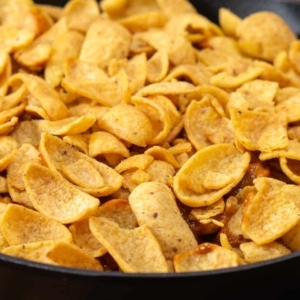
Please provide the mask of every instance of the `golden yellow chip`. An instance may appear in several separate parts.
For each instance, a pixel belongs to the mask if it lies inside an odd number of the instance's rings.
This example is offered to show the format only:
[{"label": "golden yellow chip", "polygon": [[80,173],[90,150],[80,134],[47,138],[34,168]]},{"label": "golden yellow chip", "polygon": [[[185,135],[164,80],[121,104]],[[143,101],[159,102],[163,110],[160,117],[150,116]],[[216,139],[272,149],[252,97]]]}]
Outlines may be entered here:
[{"label": "golden yellow chip", "polygon": [[[69,29],[80,31],[85,33],[93,22],[96,19],[100,16],[99,7],[97,1],[93,0],[70,0],[64,8],[63,13],[63,17],[65,17]],[[80,22],[77,21],[80,20]]]},{"label": "golden yellow chip", "polygon": [[[96,197],[102,196],[106,196],[118,190],[122,186],[123,178],[116,171],[104,164],[80,152],[64,141],[57,137],[46,134],[42,134],[41,141],[39,145],[40,152],[44,162],[45,162],[52,171],[59,175],[65,173],[61,170],[63,167],[68,170],[68,166],[75,164],[80,160],[82,167],[81,169],[74,173],[71,169],[67,171],[69,177],[76,178],[76,182],[81,183],[77,187],[87,193]],[[89,178],[93,178],[103,178],[104,184],[101,188],[89,187]],[[94,174],[99,173],[98,176]]]},{"label": "golden yellow chip", "polygon": [[154,160],[153,162],[149,164],[147,168],[145,170],[146,173],[150,175],[151,179],[151,181],[165,183],[163,184],[168,184],[169,179],[173,177],[174,176],[176,172],[174,167],[169,163],[162,160]]},{"label": "golden yellow chip", "polygon": [[38,146],[40,139],[41,134],[39,130],[39,125],[40,120],[33,120],[29,121],[24,121],[20,122],[16,128],[14,130],[11,135],[14,139],[14,142],[18,142],[17,143],[20,148],[23,144],[30,144],[34,146]]},{"label": "golden yellow chip", "polygon": [[[246,152],[241,154],[234,145],[228,144],[220,144],[207,147],[199,151],[191,157],[175,175],[173,185],[174,191],[179,200],[185,204],[192,207],[198,207],[210,205],[221,199],[221,197],[230,191],[241,179],[244,175],[248,167],[250,160],[250,154]],[[230,177],[230,181],[224,181],[223,186],[215,189],[205,188],[204,183],[210,171],[211,172],[222,175]]]},{"label": "golden yellow chip", "polygon": [[[143,226],[133,229],[122,229],[115,223],[105,218],[100,217],[98,218],[92,217],[89,222],[91,231],[98,240],[103,244],[110,254],[118,264],[120,268],[123,272],[129,273],[136,272],[134,273],[164,272],[168,272],[168,266],[159,244],[151,231],[147,226]],[[150,256],[152,260],[148,260]]]},{"label": "golden yellow chip", "polygon": [[132,97],[131,101],[135,106],[138,109],[146,115],[149,119],[151,123],[153,132],[153,140],[149,141],[148,145],[154,145],[162,143],[170,133],[172,124],[170,119],[163,108],[157,103],[156,103],[150,99],[145,98],[141,97]]},{"label": "golden yellow chip", "polygon": [[222,29],[225,33],[227,35],[235,37],[236,35],[236,31],[242,20],[242,19],[228,9],[224,8],[220,8],[219,11],[219,19],[220,25]]},{"label": "golden yellow chip", "polygon": [[62,119],[68,116],[67,107],[63,103],[58,93],[45,82],[44,80],[37,76],[28,74],[20,74],[15,75],[10,78],[11,82],[17,81],[19,80],[23,82],[26,86],[30,94],[38,101],[40,105],[45,111],[50,120],[54,120],[53,121]]},{"label": "golden yellow chip", "polygon": [[300,162],[297,158],[297,160],[291,159],[284,157],[280,157],[279,160],[281,169],[286,176],[294,182],[298,184],[300,184]]},{"label": "golden yellow chip", "polygon": [[283,245],[276,242],[272,242],[268,244],[262,245],[258,245],[253,242],[247,242],[249,243],[244,243],[240,245],[240,248],[243,253],[244,257],[247,262],[252,263],[263,261],[280,257],[291,253],[291,251]]},{"label": "golden yellow chip", "polygon": [[128,229],[133,229],[138,226],[137,220],[135,215],[134,214],[128,201],[123,199],[114,199],[105,203],[99,207],[95,216],[96,217],[102,217],[107,219],[118,224],[121,228]]},{"label": "golden yellow chip", "polygon": [[118,164],[115,168],[115,169],[118,173],[122,173],[123,172],[130,169],[138,169],[145,170],[153,161],[154,160],[153,156],[146,154],[136,154],[138,155],[134,155],[124,160]]},{"label": "golden yellow chip", "polygon": [[[40,36],[32,43],[30,45],[26,44],[27,47],[15,53],[15,58],[20,64],[25,66],[34,70],[40,70],[44,67],[48,60],[51,54],[51,45],[57,35],[67,32],[68,28],[67,26],[66,19],[62,18],[57,22],[48,30]],[[29,39],[26,36],[21,39]]]},{"label": "golden yellow chip", "polygon": [[12,137],[8,136],[0,136],[0,172],[4,170],[11,162],[13,158],[13,153],[17,148],[17,144],[15,140]]},{"label": "golden yellow chip", "polygon": [[145,147],[150,141],[153,137],[153,131],[151,123],[148,117],[142,112],[133,106],[125,104],[120,104],[113,107],[105,114],[101,118],[97,120],[100,128],[116,136],[121,139],[138,146]]},{"label": "golden yellow chip", "polygon": [[159,28],[164,26],[166,22],[166,17],[164,13],[160,11],[148,11],[150,12],[145,12],[137,13],[133,15],[120,19],[119,22],[121,24],[125,27],[131,32],[134,33],[136,32],[145,31],[152,28]]},{"label": "golden yellow chip", "polygon": [[176,272],[185,272],[200,271],[213,270],[222,268],[237,267],[240,263],[239,256],[235,252],[225,248],[219,246],[215,244],[208,243],[204,243],[199,245],[196,249],[186,253],[178,254],[174,257],[174,264]]},{"label": "golden yellow chip", "polygon": [[240,49],[246,54],[253,57],[263,59],[271,62],[279,52],[288,50],[290,43],[296,40],[296,36],[295,35],[287,24],[280,16],[270,12],[257,12],[247,17],[241,21],[236,29],[236,36],[237,36]]},{"label": "golden yellow chip", "polygon": [[[192,143],[194,147],[198,150],[202,149],[209,145],[223,143],[234,143],[234,136],[231,121],[227,118],[219,114],[208,97],[204,97],[201,101],[192,101],[188,107],[186,113],[184,117],[184,127],[189,139]],[[222,111],[222,107],[218,108]],[[200,114],[202,117],[198,118]]]},{"label": "golden yellow chip", "polygon": [[73,223],[69,228],[69,229],[72,234],[73,243],[78,247],[88,253],[92,256],[95,257],[99,257],[107,253],[107,251],[103,246],[94,236],[91,232],[89,226],[89,221],[90,220],[86,219],[81,221]]},{"label": "golden yellow chip", "polygon": [[89,135],[78,134],[74,134],[72,135],[67,135],[63,137],[63,141],[64,141],[80,150],[82,152],[86,154],[88,154],[89,150],[88,147]]},{"label": "golden yellow chip", "polygon": [[179,167],[178,163],[173,154],[166,149],[162,147],[158,146],[153,146],[145,151],[145,154],[150,155],[155,159],[157,160],[161,160],[166,162],[173,166],[176,169],[180,168]]},{"label": "golden yellow chip", "polygon": [[[45,80],[50,86],[55,87],[59,86],[63,78],[63,69],[65,61],[69,59],[74,59],[78,58],[81,48],[83,43],[84,37],[83,35],[75,31],[69,31],[60,35],[55,38],[53,43],[51,56],[48,61],[44,72]],[[83,22],[78,22],[81,24]]]},{"label": "golden yellow chip", "polygon": [[65,65],[64,78],[61,85],[70,93],[74,93],[95,101],[101,105],[110,107],[120,103],[128,103],[130,96],[130,90],[127,76],[124,70],[122,70],[113,77],[109,78],[106,73],[95,65],[87,62],[72,60],[68,60]]},{"label": "golden yellow chip", "polygon": [[277,149],[281,149],[286,147],[288,143],[287,131],[286,126],[286,121],[284,117],[280,114],[276,113],[272,111],[270,112],[254,110],[255,111],[243,111],[239,112],[236,108],[230,108],[230,114],[234,129],[235,136],[239,143],[244,147],[249,150],[272,151]]},{"label": "golden yellow chip", "polygon": [[190,81],[195,85],[197,86],[202,85],[209,85],[210,83],[210,78],[212,75],[210,71],[204,66],[203,66],[199,64],[197,65],[180,65],[173,69],[164,79],[164,81],[171,81],[175,79],[186,78]]},{"label": "golden yellow chip", "polygon": [[169,70],[169,60],[167,51],[164,49],[160,49],[148,60],[147,65],[147,79],[150,83],[154,83],[159,82],[163,80],[167,74]]},{"label": "golden yellow chip", "polygon": [[299,220],[299,210],[292,199],[285,197],[281,190],[285,183],[274,179],[261,177],[254,180],[255,187],[258,191],[256,195],[247,203],[246,209],[243,215],[242,224],[242,231],[258,245],[263,245],[272,242],[281,237],[297,224]]},{"label": "golden yellow chip", "polygon": [[225,203],[223,199],[220,199],[220,200],[206,207],[196,208],[192,209],[190,214],[191,214],[192,217],[199,221],[204,220],[211,219],[209,218],[214,217],[222,213],[224,213],[223,212],[225,208]]},{"label": "golden yellow chip", "polygon": [[280,103],[276,106],[276,111],[281,114],[285,116],[287,118],[287,122],[295,122],[300,120],[300,100],[298,96],[297,95],[295,96],[290,98]]},{"label": "golden yellow chip", "polygon": [[38,242],[52,240],[60,241],[71,242],[72,238],[71,234],[68,229],[64,225],[33,210],[24,207],[20,205],[12,204],[8,204],[6,209],[3,213],[1,217],[0,228],[2,233],[9,245],[19,245]]},{"label": "golden yellow chip", "polygon": [[120,59],[124,58],[128,56],[131,39],[131,35],[129,31],[123,26],[104,17],[100,17],[91,24],[88,29],[82,48],[79,58],[81,61],[90,63],[95,65],[101,68],[107,67],[111,59]]},{"label": "golden yellow chip", "polygon": [[145,225],[149,227],[159,242],[166,259],[173,259],[174,255],[191,250],[197,246],[197,243],[192,232],[187,224],[181,216],[180,212],[176,204],[174,195],[166,185],[158,182],[148,182],[138,185],[129,196],[129,202],[140,226]]},{"label": "golden yellow chip", "polygon": [[133,169],[131,169],[122,173],[123,179],[124,177],[123,188],[127,189],[131,192],[139,185],[146,182],[150,182],[151,181],[151,177],[146,171],[138,169],[137,170]]},{"label": "golden yellow chip", "polygon": [[94,214],[99,204],[99,199],[93,197],[81,191],[60,176],[49,169],[36,164],[29,164],[26,170],[26,174],[24,177],[25,187],[31,201],[36,209],[46,216],[64,224],[82,220]]},{"label": "golden yellow chip", "polygon": [[88,147],[89,154],[91,157],[95,157],[99,155],[106,154],[118,154],[122,156],[123,157],[128,158],[130,155],[128,150],[124,144],[116,137],[114,135],[104,131],[99,131],[91,134],[89,138]]}]

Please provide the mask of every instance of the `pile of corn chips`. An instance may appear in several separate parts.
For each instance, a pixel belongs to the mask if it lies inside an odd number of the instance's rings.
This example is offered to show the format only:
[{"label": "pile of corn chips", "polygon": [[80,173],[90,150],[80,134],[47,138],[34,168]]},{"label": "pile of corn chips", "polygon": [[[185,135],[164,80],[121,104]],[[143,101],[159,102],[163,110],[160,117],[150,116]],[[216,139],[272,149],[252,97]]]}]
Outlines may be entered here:
[{"label": "pile of corn chips", "polygon": [[279,257],[300,249],[300,42],[282,18],[270,12],[259,12],[242,19],[226,9],[219,9],[219,27],[197,12],[189,2],[184,0],[104,0],[99,3],[95,0],[70,0],[64,8],[35,4],[30,0],[0,0],[0,253],[52,265],[95,270],[146,273],[201,271],[240,266]]}]

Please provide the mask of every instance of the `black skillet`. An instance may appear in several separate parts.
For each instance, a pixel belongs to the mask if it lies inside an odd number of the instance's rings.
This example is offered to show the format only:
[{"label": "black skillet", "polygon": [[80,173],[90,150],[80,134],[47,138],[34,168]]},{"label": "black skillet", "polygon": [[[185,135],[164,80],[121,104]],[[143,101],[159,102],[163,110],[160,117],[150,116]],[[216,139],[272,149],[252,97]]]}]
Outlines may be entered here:
[{"label": "black skillet", "polygon": [[[300,253],[293,254],[274,260],[235,268],[197,273],[173,274],[152,274],[148,275],[138,274],[125,274],[113,272],[97,272],[57,267],[22,260],[0,254],[0,300],[7,300],[107,300],[164,299],[168,300],[199,299],[239,299],[243,300],[252,299],[300,299]],[[300,36],[300,23],[297,19],[300,14],[300,1],[286,2],[270,0],[243,1],[239,0],[192,0],[200,13],[217,22],[218,8],[222,6],[229,8],[234,12],[243,17],[253,12],[263,10],[273,11],[281,15],[290,25],[296,33]],[[66,1],[52,0],[38,1],[40,3],[45,2],[62,6]]]}]

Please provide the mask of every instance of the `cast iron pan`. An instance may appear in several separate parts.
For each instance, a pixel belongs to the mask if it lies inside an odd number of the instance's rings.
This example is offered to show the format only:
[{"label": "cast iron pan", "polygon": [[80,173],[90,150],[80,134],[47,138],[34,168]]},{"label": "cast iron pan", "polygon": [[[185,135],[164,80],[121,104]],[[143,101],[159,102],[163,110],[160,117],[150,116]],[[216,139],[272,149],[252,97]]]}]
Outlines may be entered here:
[{"label": "cast iron pan", "polygon": [[[167,299],[178,300],[195,298],[200,299],[252,299],[299,299],[300,291],[300,251],[275,260],[228,269],[198,273],[172,274],[125,274],[113,272],[98,272],[57,267],[26,261],[3,255],[0,255],[0,300],[6,300],[97,300],[106,299],[104,300]],[[300,2],[282,2],[271,0],[244,1],[240,0],[192,0],[200,13],[217,22],[218,8],[222,6],[229,8],[234,12],[243,17],[253,12],[263,10],[273,11],[281,15],[290,25],[296,33],[300,36],[300,22],[296,21],[300,13]],[[60,5],[66,4],[64,0],[44,0],[36,2],[44,2]]]}]

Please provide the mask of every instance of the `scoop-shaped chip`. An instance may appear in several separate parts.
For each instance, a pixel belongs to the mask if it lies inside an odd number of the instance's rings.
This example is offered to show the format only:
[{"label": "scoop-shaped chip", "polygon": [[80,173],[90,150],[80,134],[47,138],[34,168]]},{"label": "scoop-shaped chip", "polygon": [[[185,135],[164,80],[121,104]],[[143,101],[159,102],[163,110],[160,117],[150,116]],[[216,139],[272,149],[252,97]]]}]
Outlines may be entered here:
[{"label": "scoop-shaped chip", "polygon": [[[99,7],[97,1],[93,0],[71,0],[65,6],[63,11],[63,15],[66,19],[67,24],[69,29],[76,30],[85,33],[88,29],[95,19],[97,19],[100,15]],[[80,20],[80,22],[77,21]]]},{"label": "scoop-shaped chip", "polygon": [[[233,187],[237,185],[244,175],[248,167],[250,160],[250,154],[246,152],[241,154],[234,145],[228,144],[220,144],[218,145],[209,146],[199,151],[190,158],[182,167],[175,176],[173,184],[174,191],[179,200],[188,206],[195,207],[207,206],[216,202],[224,195],[230,191]],[[213,172],[226,175],[231,178],[230,183],[224,182],[224,186],[215,190],[205,188],[204,182],[210,172]]]},{"label": "scoop-shaped chip", "polygon": [[243,215],[242,226],[242,231],[257,244],[260,245],[266,244],[274,241],[286,233],[298,223],[299,219],[299,210],[291,198],[286,197],[284,193],[280,189],[286,184],[281,181],[264,177],[254,179],[254,184],[258,192],[247,204],[246,209]]},{"label": "scoop-shaped chip", "polygon": [[71,135],[67,135],[63,137],[63,139],[64,141],[80,150],[82,152],[86,154],[88,154],[88,145],[89,135],[79,134],[75,134]]},{"label": "scoop-shaped chip", "polygon": [[123,26],[106,18],[102,17],[94,21],[89,28],[86,35],[82,48],[80,55],[80,60],[86,62],[93,64],[101,68],[107,67],[111,59],[120,59],[125,58],[128,56],[131,39],[131,35],[129,31]]},{"label": "scoop-shaped chip", "polygon": [[151,181],[160,182],[166,184],[168,184],[169,179],[173,177],[175,173],[176,172],[174,167],[170,164],[164,161],[160,160],[154,160],[145,170],[146,173],[150,175],[151,179]]},{"label": "scoop-shaped chip", "polygon": [[254,108],[266,106],[271,106],[271,108],[275,104],[273,100],[276,94],[279,87],[278,88],[278,83],[270,81],[257,79],[243,84],[242,86],[237,89],[237,92],[241,92],[246,99],[250,104],[252,109],[253,108]]},{"label": "scoop-shaped chip", "polygon": [[94,64],[88,62],[75,60],[68,60],[65,65],[64,75],[65,75],[61,85],[70,93],[78,94],[87,98],[93,100],[102,105],[110,107],[121,103],[125,103],[129,102],[130,96],[130,89],[127,76],[124,70],[122,70],[113,77],[109,78],[105,72]]},{"label": "scoop-shaped chip", "polygon": [[122,173],[122,175],[124,179],[122,187],[129,190],[131,192],[139,185],[145,182],[149,182],[152,180],[151,179],[150,175],[143,170],[137,169],[130,169]]},{"label": "scoop-shaped chip", "polygon": [[196,220],[201,221],[199,220],[209,219],[212,217],[214,217],[222,213],[224,213],[223,212],[225,208],[225,203],[223,199],[220,199],[220,200],[206,207],[196,208],[192,209],[190,213]]},{"label": "scoop-shaped chip", "polygon": [[148,12],[144,12],[136,13],[130,16],[120,19],[119,22],[131,32],[133,33],[141,31],[145,31],[150,29],[153,28],[159,28],[164,26],[166,22],[166,17],[164,13],[160,11],[146,11]]},{"label": "scoop-shaped chip", "polygon": [[178,208],[173,194],[169,188],[165,184],[158,182],[149,182],[141,184],[135,188],[129,197],[129,202],[140,226],[145,225],[150,228],[153,233],[160,244],[166,259],[173,259],[175,254],[186,252],[191,250],[197,246],[197,243],[193,234],[189,227],[182,217]]},{"label": "scoop-shaped chip", "polygon": [[73,243],[78,247],[88,253],[92,256],[95,257],[99,257],[107,253],[107,251],[103,246],[94,236],[91,232],[89,226],[89,221],[90,220],[86,219],[81,221],[73,223],[69,228],[69,229],[72,234]]},{"label": "scoop-shaped chip", "polygon": [[0,136],[0,172],[4,170],[9,165],[12,160],[13,156],[13,151],[17,149],[17,143],[13,137],[9,136]]},{"label": "scoop-shaped chip", "polygon": [[53,135],[64,136],[62,135],[78,134],[82,133],[88,130],[97,120],[95,116],[91,115],[85,115],[87,116],[75,117],[71,117],[56,121],[41,120],[38,125],[39,127],[40,132],[44,132]]},{"label": "scoop-shaped chip", "polygon": [[104,186],[104,182],[103,178],[96,168],[94,168],[92,164],[82,159],[80,159],[75,162],[61,167],[61,171],[62,173],[67,179],[75,184],[84,188],[89,188],[94,189],[101,188]]},{"label": "scoop-shaped chip", "polygon": [[[123,178],[116,171],[104,164],[82,153],[70,145],[59,138],[43,133],[39,147],[39,149],[44,161],[50,169],[58,174],[60,174],[62,167],[66,168],[80,160],[86,163],[84,168],[79,170],[82,174],[72,174],[77,178],[85,179],[84,183],[77,187],[82,190],[96,197],[102,196],[106,196],[118,190],[122,186]],[[89,170],[92,166],[91,174],[95,174],[95,169],[100,174],[103,179],[104,183],[103,187],[92,188],[82,187],[89,185],[87,178],[95,177],[91,175]],[[71,170],[68,171],[70,174]]]},{"label": "scoop-shaped chip", "polygon": [[219,11],[219,22],[222,29],[226,35],[234,37],[236,36],[236,30],[241,22],[243,20],[242,19],[228,9],[224,8],[220,8]]},{"label": "scoop-shaped chip", "polygon": [[[151,231],[147,226],[141,226],[134,229],[122,229],[115,223],[105,218],[99,217],[100,218],[92,217],[89,222],[91,231],[98,240],[103,244],[110,254],[118,264],[121,270],[128,273],[137,272],[135,273],[164,272],[168,272],[168,265],[158,242]],[[152,260],[148,260],[150,256]]]},{"label": "scoop-shaped chip", "polygon": [[26,208],[20,205],[12,204],[8,204],[6,209],[3,213],[1,217],[0,228],[5,238],[9,245],[20,245],[30,243],[52,240],[60,241],[71,242],[72,238],[70,231],[65,226],[58,222],[52,219],[45,216],[38,212],[31,209]]},{"label": "scoop-shaped chip", "polygon": [[210,78],[212,75],[210,71],[204,66],[203,66],[199,64],[197,65],[180,65],[173,69],[164,79],[164,81],[170,81],[176,79],[186,78],[187,80],[192,82],[195,86],[202,85],[209,85],[210,83]]},{"label": "scoop-shaped chip", "polygon": [[132,156],[125,159],[116,166],[115,169],[118,173],[121,173],[127,170],[132,169],[139,169],[144,170],[152,163],[154,159],[153,156],[146,154],[139,154],[135,155],[132,155]]},{"label": "scoop-shaped chip", "polygon": [[145,154],[150,155],[155,159],[164,161],[170,164],[175,168],[178,169],[179,167],[178,163],[176,159],[173,154],[166,149],[162,147],[158,146],[153,146],[145,151]]},{"label": "scoop-shaped chip", "polygon": [[171,121],[169,117],[161,106],[150,99],[145,98],[141,97],[131,97],[131,101],[135,106],[138,109],[144,113],[149,119],[152,125],[153,133],[153,139],[147,144],[152,145],[159,144],[163,142],[169,134],[171,130]]},{"label": "scoop-shaped chip", "polygon": [[113,107],[106,113],[102,117],[98,119],[98,124],[101,128],[110,133],[116,136],[121,139],[138,146],[145,147],[149,143],[153,136],[153,131],[151,123],[148,117],[142,112],[133,106],[126,104],[120,104]]},{"label": "scoop-shaped chip", "polygon": [[257,150],[264,151],[272,151],[277,149],[281,149],[287,146],[288,142],[287,132],[286,125],[286,119],[279,114],[278,113],[254,110],[255,111],[243,111],[239,112],[236,108],[230,108],[230,114],[234,129],[235,136],[239,143],[247,149],[253,151]]},{"label": "scoop-shaped chip", "polygon": [[39,156],[39,152],[37,151],[35,147],[29,144],[23,144],[20,148],[13,153],[13,157],[11,162],[7,169],[7,184],[10,195],[14,202],[24,205],[28,207],[33,208],[33,206],[26,192],[24,183],[23,176],[27,167],[28,163],[34,163],[41,164],[41,160]]},{"label": "scoop-shaped chip", "polygon": [[286,116],[288,122],[295,122],[300,120],[300,99],[299,95],[296,95],[292,97],[278,104],[277,103],[276,110],[277,112]]},{"label": "scoop-shaped chip", "polygon": [[273,242],[263,245],[258,245],[253,242],[247,242],[249,243],[244,243],[240,245],[240,249],[243,253],[245,260],[250,263],[254,263],[271,259],[277,258],[291,253],[291,251],[283,245],[279,243],[275,242]]},{"label": "scoop-shaped chip", "polygon": [[236,29],[236,34],[241,51],[250,56],[255,58],[259,58],[268,61],[272,61],[279,52],[283,51],[287,51],[291,43],[297,39],[295,35],[285,21],[278,15],[272,12],[257,12],[250,15],[241,21]]},{"label": "scoop-shaped chip", "polygon": [[195,86],[191,84],[186,82],[181,81],[179,82],[162,82],[150,84],[146,86],[142,89],[135,95],[143,97],[145,96],[162,95],[173,95],[188,94],[193,92],[197,90]]},{"label": "scoop-shaped chip", "polygon": [[99,205],[99,199],[93,197],[83,192],[76,188],[66,180],[56,173],[45,167],[35,164],[29,164],[26,170],[26,174],[24,179],[26,190],[29,195],[31,201],[36,209],[48,217],[65,224],[82,220],[92,215],[96,210]]},{"label": "scoop-shaped chip", "polygon": [[24,121],[20,122],[11,135],[14,139],[18,146],[20,147],[24,144],[30,144],[36,147],[39,143],[41,134],[39,130],[38,125],[41,120],[27,120],[29,121]]},{"label": "scoop-shaped chip", "polygon": [[50,120],[59,120],[68,117],[68,112],[67,108],[62,101],[58,93],[49,85],[41,78],[37,76],[29,74],[23,74],[19,73],[12,76],[9,80],[12,82],[20,80],[25,84],[29,92],[39,103],[46,113]]},{"label": "scoop-shaped chip", "polygon": [[281,169],[286,176],[294,182],[298,184],[300,184],[300,162],[299,160],[291,159],[284,157],[280,157],[279,160]]},{"label": "scoop-shaped chip", "polygon": [[[65,61],[69,59],[74,59],[78,58],[84,38],[84,36],[76,31],[71,31],[71,30],[67,32],[60,35],[56,37],[53,43],[52,52],[44,71],[45,80],[50,86],[55,87],[59,86],[63,78],[63,69]],[[81,23],[82,22],[76,22]]]},{"label": "scoop-shaped chip", "polygon": [[169,69],[169,60],[167,51],[164,49],[160,49],[148,60],[147,65],[147,71],[148,69],[147,76],[147,80],[151,83],[159,82],[160,81],[164,79]]},{"label": "scoop-shaped chip", "polygon": [[[213,144],[224,143],[234,143],[234,137],[233,128],[230,120],[224,116],[220,115],[218,111],[219,110],[223,111],[222,107],[220,106],[218,110],[212,104],[212,103],[208,97],[204,97],[201,101],[192,101],[189,105],[187,109],[186,113],[184,117],[184,127],[189,139],[197,150],[199,150],[205,147]],[[201,118],[198,116],[201,115]]]},{"label": "scoop-shaped chip", "polygon": [[185,272],[200,271],[213,270],[223,268],[235,267],[240,265],[240,260],[238,255],[233,251],[219,246],[215,244],[207,243],[201,244],[195,249],[186,253],[178,254],[174,257],[174,264],[176,272]]},{"label": "scoop-shaped chip", "polygon": [[121,228],[132,229],[138,226],[137,220],[128,201],[123,199],[114,199],[107,202],[99,207],[96,214],[95,213],[95,217],[102,217],[107,219],[118,224]]},{"label": "scoop-shaped chip", "polygon": [[114,135],[104,131],[99,131],[91,134],[89,138],[88,149],[89,147],[89,154],[91,157],[95,157],[99,155],[105,154],[109,154],[113,153],[115,154],[119,154],[124,157],[127,158],[130,156],[129,152],[125,145],[116,137]]}]

